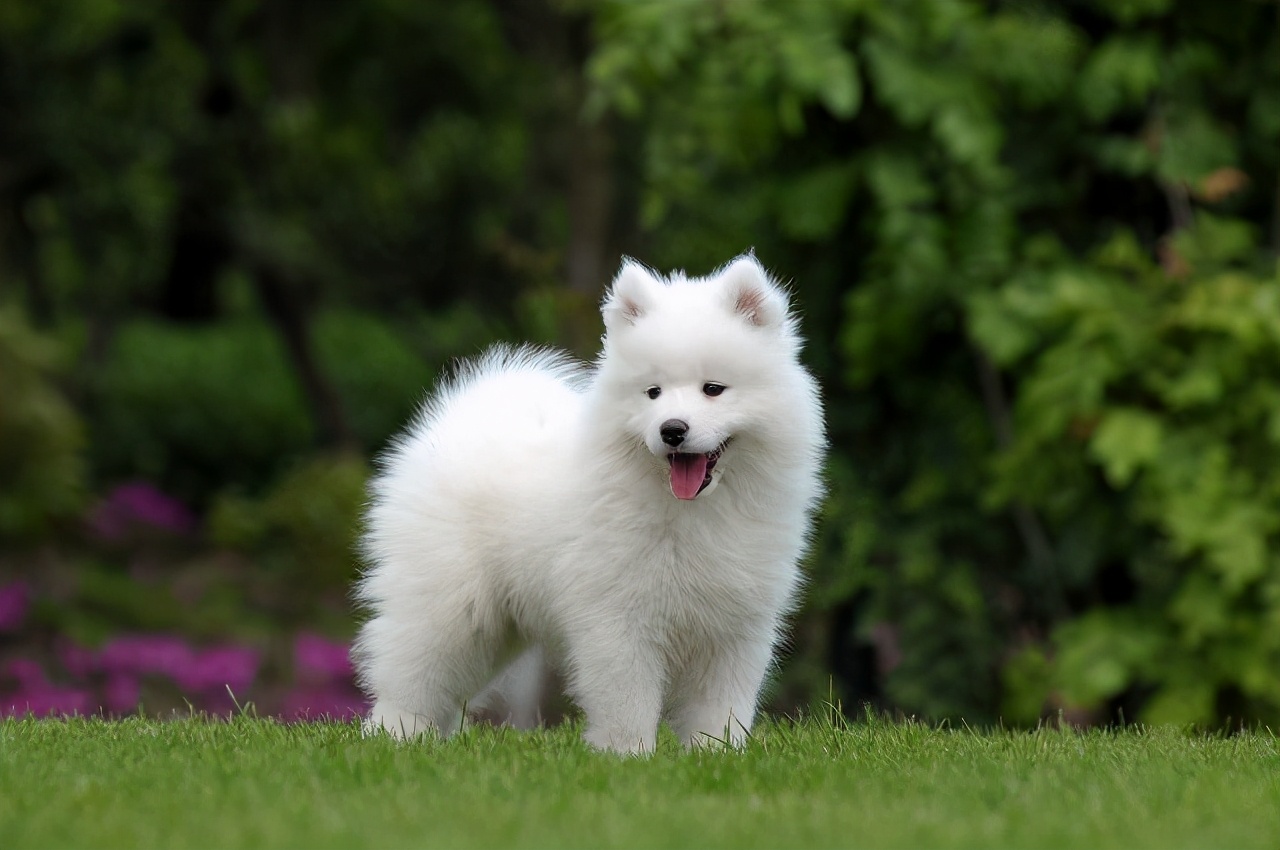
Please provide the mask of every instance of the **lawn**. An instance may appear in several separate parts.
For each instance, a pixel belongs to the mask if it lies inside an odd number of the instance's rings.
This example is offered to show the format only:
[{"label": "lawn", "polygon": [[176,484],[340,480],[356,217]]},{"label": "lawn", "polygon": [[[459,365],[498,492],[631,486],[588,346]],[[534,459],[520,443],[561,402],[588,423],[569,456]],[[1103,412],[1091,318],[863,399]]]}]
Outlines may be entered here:
[{"label": "lawn", "polygon": [[450,741],[397,744],[385,738],[362,740],[357,727],[345,724],[287,725],[246,717],[229,721],[0,720],[0,844],[7,850],[26,848],[445,847],[899,847],[1276,848],[1280,841],[1280,741],[1268,730],[1212,737],[1173,730],[982,732],[883,722],[834,725],[818,721],[764,724],[744,752],[683,752],[668,738],[651,759],[625,759],[588,751],[572,727],[528,734],[485,728],[470,729]]}]

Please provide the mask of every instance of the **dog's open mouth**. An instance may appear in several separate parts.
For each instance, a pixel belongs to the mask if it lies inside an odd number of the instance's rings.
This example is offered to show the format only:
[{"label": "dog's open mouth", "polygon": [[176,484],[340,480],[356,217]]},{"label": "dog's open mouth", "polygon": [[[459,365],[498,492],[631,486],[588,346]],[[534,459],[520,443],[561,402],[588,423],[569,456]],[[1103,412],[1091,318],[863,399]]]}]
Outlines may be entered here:
[{"label": "dog's open mouth", "polygon": [[668,456],[670,467],[670,483],[673,494],[678,498],[684,500],[693,500],[711,483],[713,470],[728,444],[727,440],[711,452],[698,454],[688,453],[673,453]]}]

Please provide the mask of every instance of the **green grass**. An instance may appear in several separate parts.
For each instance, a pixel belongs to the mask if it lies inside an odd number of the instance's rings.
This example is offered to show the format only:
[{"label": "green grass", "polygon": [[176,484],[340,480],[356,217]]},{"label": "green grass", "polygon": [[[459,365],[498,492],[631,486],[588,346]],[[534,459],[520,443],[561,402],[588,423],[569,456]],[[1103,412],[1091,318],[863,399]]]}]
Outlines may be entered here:
[{"label": "green grass", "polygon": [[590,752],[569,728],[526,734],[483,728],[470,729],[450,741],[397,744],[385,738],[362,740],[355,725],[285,725],[243,717],[233,721],[0,721],[0,843],[4,848],[463,847],[901,847],[1276,848],[1280,833],[1280,741],[1267,730],[1226,737],[1185,734],[1174,730],[977,732],[875,722],[840,728],[816,721],[764,725],[744,752],[683,752],[668,738],[650,759],[626,759]]}]

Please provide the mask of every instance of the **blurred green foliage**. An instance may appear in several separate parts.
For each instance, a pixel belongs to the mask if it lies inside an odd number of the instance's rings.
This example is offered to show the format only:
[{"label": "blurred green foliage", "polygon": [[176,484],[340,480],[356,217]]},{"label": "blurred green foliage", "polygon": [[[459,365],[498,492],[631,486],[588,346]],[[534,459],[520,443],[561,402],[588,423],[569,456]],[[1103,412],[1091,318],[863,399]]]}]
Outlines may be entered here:
[{"label": "blurred green foliage", "polygon": [[35,331],[13,310],[0,309],[0,385],[4,392],[0,404],[0,526],[0,537],[29,540],[49,532],[57,520],[73,516],[83,505],[85,490],[84,438],[82,421],[55,379],[59,365],[59,350],[55,341]]},{"label": "blurred green foliage", "polygon": [[987,503],[1002,506],[1019,499],[1066,533],[1055,561],[1068,593],[1086,586],[1100,563],[1123,563],[1133,599],[1106,611],[1092,611],[1058,630],[1056,682],[1073,704],[1097,704],[1136,684],[1153,690],[1144,717],[1155,721],[1207,723],[1223,712],[1239,718],[1280,707],[1280,546],[1280,433],[1280,286],[1276,278],[1248,273],[1252,237],[1235,224],[1206,215],[1172,242],[1189,271],[1173,277],[1152,261],[1129,234],[1120,234],[1083,262],[1045,257],[1022,268],[999,291],[977,299],[971,314],[974,334],[1003,368],[1021,375],[1016,441],[995,461]]},{"label": "blurred green foliage", "polygon": [[100,478],[110,481],[133,475],[151,480],[167,491],[199,504],[228,480],[253,488],[264,486],[311,447],[314,428],[276,335],[262,322],[224,323],[192,328],[143,319],[125,325],[116,333],[110,352],[94,377],[90,411],[95,468]]},{"label": "blurred green foliage", "polygon": [[271,490],[259,498],[222,494],[215,502],[208,517],[210,539],[218,545],[253,554],[260,568],[278,574],[295,602],[311,594],[331,592],[334,588],[345,589],[356,576],[352,555],[361,526],[360,517],[365,501],[365,483],[370,471],[361,457],[319,457],[308,460],[283,475]]},{"label": "blurred green foliage", "polygon": [[661,264],[702,265],[751,239],[768,262],[796,279],[815,344],[810,355],[826,376],[833,444],[832,495],[816,559],[811,617],[865,599],[855,628],[869,640],[878,621],[893,624],[887,703],[912,712],[1029,722],[1056,706],[1107,713],[1137,706],[1147,720],[1206,721],[1280,714],[1280,499],[1276,488],[1279,252],[1280,31],[1275,4],[1239,3],[1228,17],[1212,2],[1025,4],[943,0],[775,4],[747,0],[734,4],[606,3],[599,17],[601,43],[590,63],[600,111],[615,109],[646,135],[642,210]]},{"label": "blurred green foliage", "polygon": [[[600,328],[592,306],[608,270],[582,281],[583,254],[703,272],[749,246],[793,286],[826,395],[832,443],[829,486],[793,668],[812,680],[789,689],[823,697],[833,668],[848,704],[864,698],[919,715],[1030,723],[1060,708],[1092,721],[1125,716],[1177,722],[1280,717],[1280,498],[1274,473],[1280,449],[1280,10],[1274,2],[1076,0],[1063,4],[968,0],[779,2],[413,2],[170,4],[108,0],[18,1],[0,6],[0,196],[0,274],[19,285],[4,301],[77,344],[74,382],[95,486],[140,475],[210,511],[209,540],[278,574],[339,588],[350,576],[349,535],[366,457],[385,442],[448,361],[507,335],[591,351]],[[45,337],[0,322],[0,455],[21,487],[0,489],[0,534],[38,529],[77,505],[78,425],[48,377]]]},{"label": "blurred green foliage", "polygon": [[[314,449],[315,429],[279,338],[266,323],[250,319],[187,328],[147,319],[128,323],[117,329],[110,352],[95,375],[89,402],[94,470],[101,480],[140,476],[195,504],[204,505],[215,492],[230,482],[250,492],[264,489]],[[394,324],[365,313],[346,311],[323,312],[314,319],[314,343],[318,362],[331,379],[362,448],[370,454],[381,449],[388,437],[406,422],[435,378],[431,363],[443,365],[453,356],[477,352],[495,333],[474,311],[466,309]]]},{"label": "blurred green foliage", "polygon": [[305,2],[192,4],[106,0],[19,1],[0,10],[0,43],[5,51],[0,92],[7,116],[4,152],[15,179],[8,187],[19,214],[11,247],[27,266],[26,281],[40,310],[90,311],[100,320],[131,312],[139,299],[198,306],[223,264],[274,271],[287,279],[296,297],[351,299],[395,308],[423,301],[438,306],[456,295],[499,292],[507,254],[520,254],[531,234],[543,243],[556,222],[543,214],[530,184],[537,179],[527,119],[546,109],[546,71],[507,47],[499,14],[484,0],[424,4],[410,0],[378,0],[316,8]]},{"label": "blurred green foliage", "polygon": [[432,384],[453,358],[476,354],[500,337],[496,324],[474,308],[464,305],[432,314],[422,313],[392,322],[372,314],[340,311],[323,312],[315,318],[315,348],[321,367],[331,377],[361,447],[370,454],[382,450],[388,438],[408,421]]}]

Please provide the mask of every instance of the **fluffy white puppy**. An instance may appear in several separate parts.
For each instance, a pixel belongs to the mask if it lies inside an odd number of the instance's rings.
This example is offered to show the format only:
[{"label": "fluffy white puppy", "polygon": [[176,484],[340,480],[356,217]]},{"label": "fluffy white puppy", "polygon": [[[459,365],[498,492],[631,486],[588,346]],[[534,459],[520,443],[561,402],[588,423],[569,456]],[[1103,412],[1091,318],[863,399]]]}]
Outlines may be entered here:
[{"label": "fluffy white puppy", "polygon": [[820,470],[825,443],[819,387],[799,361],[802,342],[785,294],[750,254],[704,278],[662,277],[631,260],[624,263],[603,303],[604,348],[593,370],[551,351],[498,347],[466,366],[428,401],[416,421],[387,454],[373,487],[364,547],[369,565],[356,594],[370,612],[354,651],[361,682],[375,701],[367,725],[400,736],[457,730],[465,704],[499,705],[518,726],[535,723],[545,667],[560,671],[569,695],[585,714],[587,742],[621,752],[651,751],[662,718],[688,744],[715,740],[740,745],[751,728],[761,687],[802,578],[798,569],[821,490]]}]

